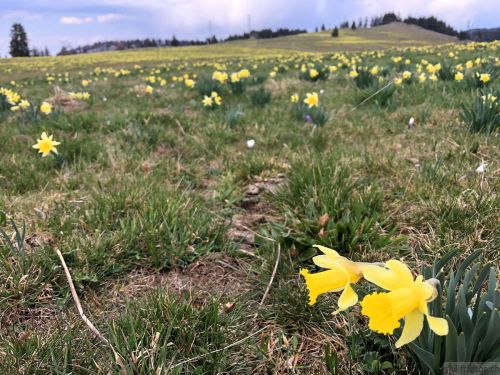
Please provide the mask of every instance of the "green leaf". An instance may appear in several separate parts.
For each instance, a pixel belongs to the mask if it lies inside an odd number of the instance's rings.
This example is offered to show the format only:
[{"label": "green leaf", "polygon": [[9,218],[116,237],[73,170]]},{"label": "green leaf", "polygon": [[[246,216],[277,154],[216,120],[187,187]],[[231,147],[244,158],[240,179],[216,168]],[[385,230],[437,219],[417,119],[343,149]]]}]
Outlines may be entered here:
[{"label": "green leaf", "polygon": [[463,332],[458,335],[457,346],[457,362],[470,362],[467,358],[466,342],[464,333]]},{"label": "green leaf", "polygon": [[447,297],[446,304],[445,313],[451,317],[454,317],[455,308],[455,304],[456,302],[455,298],[457,279],[454,273],[452,272],[451,272],[448,285],[447,292]]},{"label": "green leaf", "polygon": [[447,316],[446,318],[448,322],[449,330],[448,334],[446,337],[445,358],[444,362],[457,362],[458,352],[457,353],[458,345],[458,336],[456,328],[452,320]]},{"label": "green leaf", "polygon": [[[476,356],[481,356],[486,359],[489,355],[493,350],[497,349],[500,338],[499,334],[500,330],[500,313],[497,309],[493,311],[492,310],[490,315],[487,328],[486,335],[477,350]],[[481,357],[477,358],[480,359]]]},{"label": "green leaf", "polygon": [[461,328],[466,337],[467,341],[470,340],[474,328],[472,324],[471,318],[469,317],[468,308],[466,301],[464,286],[462,284],[459,289],[457,306],[460,323]]},{"label": "green leaf", "polygon": [[435,372],[434,365],[434,355],[430,352],[423,349],[412,342],[408,344],[409,347],[412,351],[427,367],[427,368],[433,372]]},{"label": "green leaf", "polygon": [[448,264],[451,259],[457,255],[458,251],[458,249],[456,249],[449,252],[443,256],[440,260],[436,260],[433,266],[433,277],[437,277],[437,276],[445,265]]},{"label": "green leaf", "polygon": [[492,302],[496,307],[497,305],[495,300],[496,296],[496,273],[494,268],[491,268],[490,271],[488,283],[488,300]]},{"label": "green leaf", "polygon": [[471,254],[462,262],[460,264],[458,268],[456,276],[458,280],[459,279],[460,279],[467,268],[476,258],[478,258],[482,251],[481,249],[477,250]]}]

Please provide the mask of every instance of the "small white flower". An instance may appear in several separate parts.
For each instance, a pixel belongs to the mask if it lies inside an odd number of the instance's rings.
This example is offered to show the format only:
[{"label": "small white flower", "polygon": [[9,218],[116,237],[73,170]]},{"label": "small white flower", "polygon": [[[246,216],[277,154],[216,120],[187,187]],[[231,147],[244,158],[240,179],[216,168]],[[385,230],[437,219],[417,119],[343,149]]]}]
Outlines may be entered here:
[{"label": "small white flower", "polygon": [[484,173],[488,164],[483,161],[482,162],[476,170],[476,173],[480,173],[480,174]]},{"label": "small white flower", "polygon": [[255,141],[254,139],[250,139],[245,143],[247,143],[247,147],[251,149],[252,148],[255,146]]},{"label": "small white flower", "polygon": [[320,91],[320,94],[324,94],[324,90],[322,88]]},{"label": "small white flower", "polygon": [[411,128],[414,126],[415,121],[414,117],[411,117],[408,122],[408,127]]},{"label": "small white flower", "polygon": [[108,100],[106,99],[108,98],[104,97],[101,99],[105,102]]}]

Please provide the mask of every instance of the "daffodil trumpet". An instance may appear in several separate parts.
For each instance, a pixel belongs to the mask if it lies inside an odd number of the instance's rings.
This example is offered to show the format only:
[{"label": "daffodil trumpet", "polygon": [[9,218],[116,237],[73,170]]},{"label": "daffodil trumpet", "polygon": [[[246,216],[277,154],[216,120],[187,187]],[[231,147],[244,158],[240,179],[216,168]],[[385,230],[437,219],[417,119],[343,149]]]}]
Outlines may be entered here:
[{"label": "daffodil trumpet", "polygon": [[367,295],[361,302],[361,313],[369,319],[369,328],[374,331],[386,335],[392,335],[395,329],[400,328],[400,321],[404,318],[404,325],[401,336],[396,343],[396,348],[400,348],[416,339],[420,334],[423,328],[423,322],[425,317],[431,330],[440,337],[448,334],[448,324],[446,319],[430,316],[428,309],[428,303],[435,299],[437,295],[437,279],[424,280],[421,274],[414,279],[412,273],[404,263],[396,260],[389,260],[384,267],[372,265],[365,266],[362,270],[363,276],[366,280],[388,291],[389,292],[377,292]]}]

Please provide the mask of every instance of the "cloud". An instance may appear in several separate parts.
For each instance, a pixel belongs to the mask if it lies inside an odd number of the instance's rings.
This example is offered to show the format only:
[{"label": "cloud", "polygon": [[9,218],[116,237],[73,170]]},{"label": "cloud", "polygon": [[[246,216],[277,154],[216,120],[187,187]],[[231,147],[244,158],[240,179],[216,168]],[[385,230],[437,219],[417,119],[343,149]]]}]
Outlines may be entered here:
[{"label": "cloud", "polygon": [[3,19],[8,20],[29,20],[27,21],[41,20],[43,15],[39,14],[30,12],[22,10],[11,10],[9,11],[5,11],[2,16]]},{"label": "cloud", "polygon": [[61,24],[70,25],[78,25],[92,23],[93,21],[92,17],[81,17],[83,18],[72,16],[64,16],[60,18],[60,22]]},{"label": "cloud", "polygon": [[124,20],[132,19],[135,17],[128,15],[116,13],[107,13],[109,14],[98,15],[96,20],[100,23],[105,23],[118,22]]}]

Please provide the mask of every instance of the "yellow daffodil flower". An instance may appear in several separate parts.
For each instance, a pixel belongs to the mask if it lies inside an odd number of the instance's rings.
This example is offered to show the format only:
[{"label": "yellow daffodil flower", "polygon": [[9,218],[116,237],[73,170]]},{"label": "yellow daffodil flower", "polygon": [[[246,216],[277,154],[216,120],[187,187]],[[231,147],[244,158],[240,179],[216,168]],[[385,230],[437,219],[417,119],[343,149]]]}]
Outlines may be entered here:
[{"label": "yellow daffodil flower", "polygon": [[211,99],[212,97],[216,105],[220,106],[222,102],[222,98],[218,95],[218,93],[214,91],[214,92],[211,93]]},{"label": "yellow daffodil flower", "polygon": [[304,103],[308,105],[310,107],[308,108],[317,107],[319,103],[319,101],[318,94],[315,92],[311,93],[307,93],[306,95],[306,99],[304,99]]},{"label": "yellow daffodil flower", "polygon": [[154,89],[153,88],[153,87],[148,85],[145,90],[146,93],[150,95],[153,94]]},{"label": "yellow daffodil flower", "polygon": [[313,257],[313,261],[317,266],[328,269],[324,271],[312,274],[307,270],[301,268],[300,273],[305,279],[307,287],[309,291],[309,305],[315,304],[319,295],[329,292],[342,292],[338,300],[338,309],[334,313],[343,311],[356,304],[358,300],[358,296],[351,286],[357,282],[362,278],[362,269],[366,264],[354,262],[340,255],[336,251],[320,245],[314,245],[324,254]]},{"label": "yellow daffodil flower", "polygon": [[455,81],[462,81],[464,77],[464,74],[460,72],[456,72],[458,73],[455,73],[454,77]]},{"label": "yellow daffodil flower", "polygon": [[310,69],[309,74],[310,78],[312,79],[316,78],[319,74],[319,72],[315,69]]},{"label": "yellow daffodil flower", "polygon": [[52,111],[52,106],[51,104],[47,102],[43,102],[40,107],[40,112],[41,112],[46,115],[50,114]]},{"label": "yellow daffodil flower", "polygon": [[490,80],[490,74],[486,73],[482,73],[484,74],[480,74],[479,79],[483,84],[485,84],[489,82]]},{"label": "yellow daffodil flower", "polygon": [[237,73],[239,78],[243,79],[245,78],[249,78],[250,76],[251,75],[249,70],[247,69],[243,69],[241,70]]},{"label": "yellow daffodil flower", "polygon": [[56,146],[60,144],[61,143],[54,140],[53,139],[53,135],[49,136],[47,136],[46,132],[41,133],[41,138],[37,140],[37,144],[36,144],[32,146],[33,148],[38,150],[38,152],[42,154],[42,157],[46,157],[48,155],[52,152],[56,154],[58,153],[56,147]]},{"label": "yellow daffodil flower", "polygon": [[212,97],[204,96],[204,98],[202,102],[205,107],[211,107],[213,105],[213,101]]},{"label": "yellow daffodil flower", "polygon": [[414,279],[410,270],[404,263],[396,260],[389,260],[384,267],[369,265],[362,268],[363,278],[390,292],[373,293],[366,296],[361,302],[362,314],[369,318],[369,329],[382,334],[393,334],[394,330],[400,327],[400,320],[404,318],[404,326],[401,337],[396,343],[396,349],[416,339],[422,330],[424,317],[425,316],[431,330],[441,336],[448,334],[448,325],[446,319],[430,316],[428,310],[427,303],[433,300],[437,295],[437,291],[431,280],[424,281],[421,275]]},{"label": "yellow daffodil flower", "polygon": [[19,104],[19,107],[24,110],[30,107],[30,105],[29,101],[24,99],[25,100],[21,100]]},{"label": "yellow daffodil flower", "polygon": [[297,103],[299,100],[299,96],[298,94],[294,94],[290,96],[292,97],[290,98],[292,103]]},{"label": "yellow daffodil flower", "polygon": [[349,73],[349,77],[352,78],[356,78],[359,74],[356,70],[351,70]]}]

